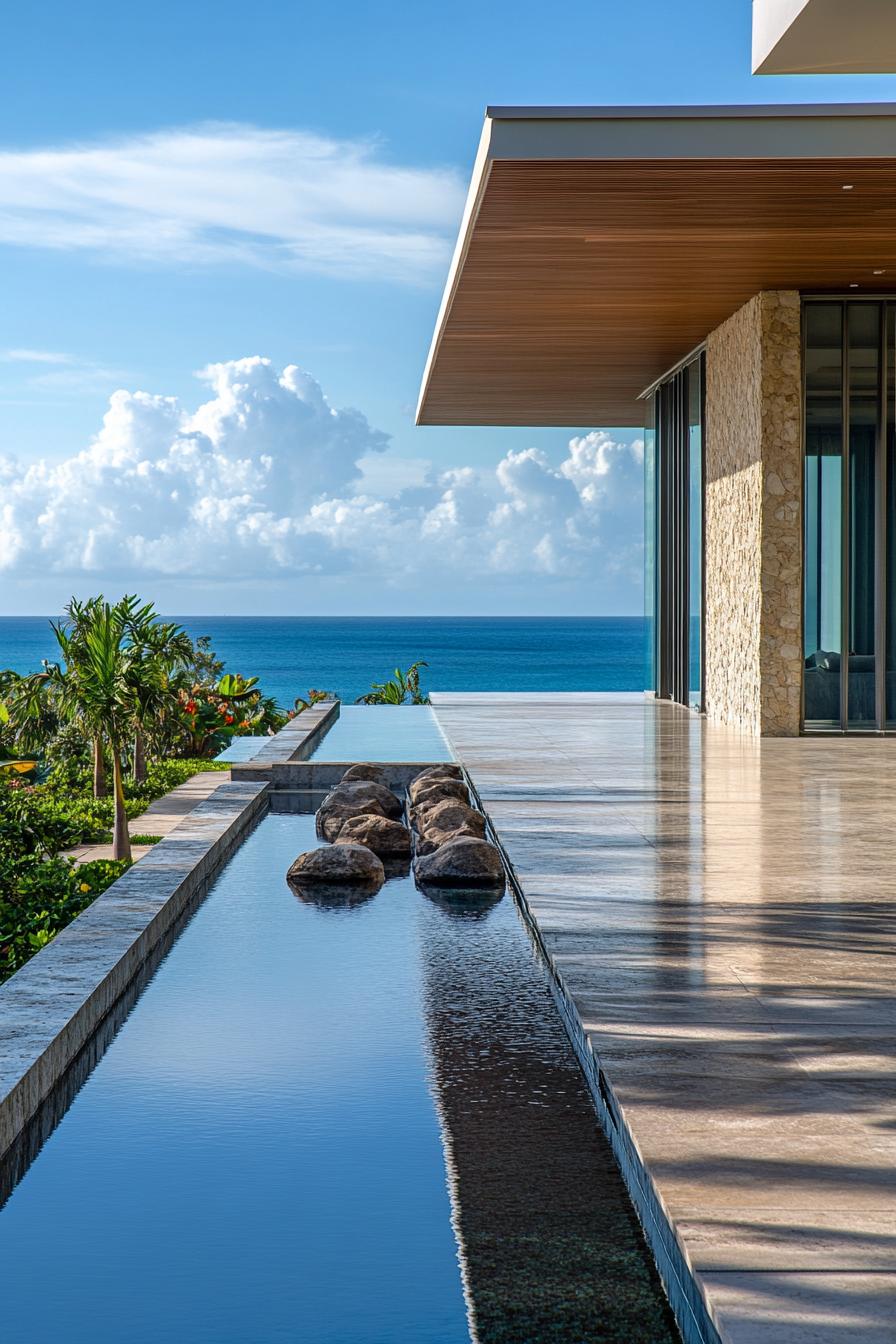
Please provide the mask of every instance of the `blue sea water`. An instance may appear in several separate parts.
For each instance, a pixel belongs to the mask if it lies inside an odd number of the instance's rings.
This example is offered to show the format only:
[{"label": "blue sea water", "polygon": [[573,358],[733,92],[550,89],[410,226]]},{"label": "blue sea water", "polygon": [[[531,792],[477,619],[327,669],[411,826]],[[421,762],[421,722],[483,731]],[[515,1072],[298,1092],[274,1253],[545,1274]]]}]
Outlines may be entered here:
[{"label": "blue sea water", "polygon": [[[428,690],[465,691],[638,691],[647,685],[646,621],[636,617],[547,618],[543,617],[369,617],[255,617],[175,616],[193,637],[206,634],[229,671],[260,678],[261,687],[286,707],[312,687],[335,693],[348,702],[367,692],[372,682],[387,679],[397,665],[404,668],[417,659],[427,660],[422,682]],[[54,657],[55,644],[47,617],[0,617],[0,665],[21,672],[39,670],[41,659]]]}]

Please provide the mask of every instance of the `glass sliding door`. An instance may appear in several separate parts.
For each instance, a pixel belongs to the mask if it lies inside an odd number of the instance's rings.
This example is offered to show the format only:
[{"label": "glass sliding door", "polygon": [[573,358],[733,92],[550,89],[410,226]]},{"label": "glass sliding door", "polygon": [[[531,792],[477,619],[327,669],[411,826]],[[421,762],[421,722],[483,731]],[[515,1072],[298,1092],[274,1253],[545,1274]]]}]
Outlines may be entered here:
[{"label": "glass sliding door", "polygon": [[700,709],[702,703],[703,507],[703,388],[702,357],[698,357],[658,386],[650,398],[645,444],[645,463],[648,626],[652,636],[654,687],[657,696]]},{"label": "glass sliding door", "polygon": [[881,732],[896,725],[896,627],[892,607],[896,589],[896,499],[893,474],[893,361],[894,303],[878,300],[808,300],[804,305],[805,456],[804,467],[804,722],[807,730]]}]

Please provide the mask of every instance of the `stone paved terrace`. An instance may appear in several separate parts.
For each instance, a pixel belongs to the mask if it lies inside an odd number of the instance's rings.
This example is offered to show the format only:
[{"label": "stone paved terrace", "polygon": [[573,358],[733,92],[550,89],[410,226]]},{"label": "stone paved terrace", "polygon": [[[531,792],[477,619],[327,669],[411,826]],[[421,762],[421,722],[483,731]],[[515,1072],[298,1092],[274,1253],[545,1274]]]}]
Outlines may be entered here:
[{"label": "stone paved terrace", "polygon": [[658,1215],[654,1238],[665,1232],[683,1267],[687,1289],[705,1302],[725,1344],[892,1344],[896,1337],[896,1005],[893,952],[896,934],[896,739],[755,739],[710,726],[686,711],[637,696],[442,695],[433,697],[440,723],[469,772],[512,863],[553,965],[603,1071],[609,1106]]},{"label": "stone paved terrace", "polygon": [[[129,822],[129,835],[154,835],[165,837],[222,784],[230,780],[229,771],[203,771],[195,774],[164,796],[151,802],[144,813]],[[96,860],[110,860],[113,855],[112,843],[79,845],[65,853],[78,864]],[[132,845],[132,856],[135,862],[151,850],[151,845]]]}]

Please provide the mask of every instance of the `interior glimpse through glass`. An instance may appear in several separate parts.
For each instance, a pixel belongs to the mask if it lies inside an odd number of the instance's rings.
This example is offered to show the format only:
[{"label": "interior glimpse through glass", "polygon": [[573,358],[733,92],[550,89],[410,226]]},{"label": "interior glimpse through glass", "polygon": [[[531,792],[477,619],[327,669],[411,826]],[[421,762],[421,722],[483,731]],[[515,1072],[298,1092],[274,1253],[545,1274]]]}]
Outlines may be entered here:
[{"label": "interior glimpse through glass", "polygon": [[843,326],[842,303],[811,303],[805,309],[805,358],[804,603],[804,716],[807,723],[839,727],[842,638],[841,580],[842,576],[843,381]]}]

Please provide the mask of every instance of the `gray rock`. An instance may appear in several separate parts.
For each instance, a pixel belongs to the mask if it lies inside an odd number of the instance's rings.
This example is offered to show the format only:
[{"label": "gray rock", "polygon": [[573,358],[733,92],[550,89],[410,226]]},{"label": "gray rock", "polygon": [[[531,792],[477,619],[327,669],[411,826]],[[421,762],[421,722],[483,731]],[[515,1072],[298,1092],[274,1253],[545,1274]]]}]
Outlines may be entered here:
[{"label": "gray rock", "polygon": [[383,864],[371,850],[361,845],[344,844],[330,846],[306,852],[297,857],[287,872],[288,881],[297,885],[336,884],[342,886],[353,884],[365,887],[379,888],[385,880]]},{"label": "gray rock", "polygon": [[425,769],[413,779],[408,787],[408,796],[412,802],[416,801],[417,794],[438,781],[446,781],[463,782],[459,767],[447,765],[441,765]]},{"label": "gray rock", "polygon": [[496,847],[483,839],[472,837],[463,837],[445,843],[432,853],[418,857],[414,865],[415,878],[421,886],[484,887],[503,887],[505,878],[501,857]]},{"label": "gray rock", "polygon": [[449,831],[463,827],[476,836],[483,837],[485,833],[485,820],[481,813],[457,799],[446,799],[426,809],[414,809],[412,820],[419,834],[426,836],[432,831]]},{"label": "gray rock", "polygon": [[388,788],[386,772],[382,767],[372,763],[360,763],[352,766],[342,776],[341,784],[362,781],[373,782]]},{"label": "gray rock", "polygon": [[462,782],[454,779],[430,780],[425,787],[418,789],[413,800],[414,806],[420,808],[431,806],[448,798],[452,798],[465,803],[469,803],[469,792]]},{"label": "gray rock", "polygon": [[404,810],[401,800],[389,789],[373,781],[365,780],[354,780],[338,784],[324,800],[321,806],[322,810],[331,805],[342,805],[365,801],[376,801],[384,814],[395,819],[400,819]]},{"label": "gray rock", "polygon": [[483,838],[483,836],[467,825],[463,825],[457,828],[446,830],[434,828],[419,836],[416,845],[416,854],[425,855],[432,853],[443,845],[453,840],[466,837]]},{"label": "gray rock", "polygon": [[411,832],[399,822],[374,814],[366,813],[346,820],[343,824],[335,841],[335,845],[358,844],[365,846],[381,858],[397,858],[409,856],[411,852]]},{"label": "gray rock", "polygon": [[349,801],[324,802],[318,810],[316,817],[316,827],[318,835],[331,842],[336,840],[346,821],[357,816],[374,814],[384,816],[381,806],[375,800],[359,799],[353,802]]}]

